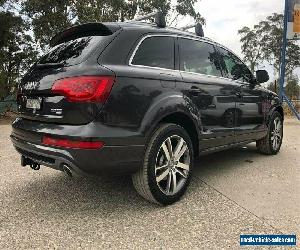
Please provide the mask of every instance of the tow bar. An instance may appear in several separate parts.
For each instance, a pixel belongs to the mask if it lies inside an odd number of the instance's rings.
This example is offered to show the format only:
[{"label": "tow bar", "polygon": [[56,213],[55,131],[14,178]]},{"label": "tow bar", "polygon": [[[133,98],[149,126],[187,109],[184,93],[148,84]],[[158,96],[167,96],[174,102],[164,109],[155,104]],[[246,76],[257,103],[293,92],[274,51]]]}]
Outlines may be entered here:
[{"label": "tow bar", "polygon": [[36,163],[32,163],[31,165],[30,163],[30,167],[34,170],[39,170],[40,169],[40,165]]},{"label": "tow bar", "polygon": [[37,163],[28,158],[26,158],[26,157],[22,155],[21,158],[21,166],[25,167],[26,166],[30,166],[30,168],[32,168],[34,170],[39,170],[40,168],[40,164]]}]

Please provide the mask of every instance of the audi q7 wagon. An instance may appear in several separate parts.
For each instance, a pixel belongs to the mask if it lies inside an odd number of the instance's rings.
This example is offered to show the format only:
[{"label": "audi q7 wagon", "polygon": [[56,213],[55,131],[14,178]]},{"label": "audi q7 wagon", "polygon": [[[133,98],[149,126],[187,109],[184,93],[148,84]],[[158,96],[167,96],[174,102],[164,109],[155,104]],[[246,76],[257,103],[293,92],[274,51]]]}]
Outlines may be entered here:
[{"label": "audi q7 wagon", "polygon": [[259,152],[269,155],[276,154],[280,150],[283,134],[283,111],[280,100],[277,95],[260,86],[262,82],[268,81],[268,74],[260,69],[254,76],[244,63],[231,51],[223,46],[203,36],[162,25],[139,22],[123,22],[121,23],[90,23],[72,27],[56,35],[50,42],[51,48],[30,69],[22,79],[18,91],[17,99],[19,115],[12,125],[11,139],[15,148],[21,155],[21,165],[38,169],[42,165],[66,172],[68,175],[79,174],[132,174],[132,181],[138,193],[148,200],[164,205],[168,205],[180,199],[186,190],[191,178],[194,159],[201,155],[255,142]]}]

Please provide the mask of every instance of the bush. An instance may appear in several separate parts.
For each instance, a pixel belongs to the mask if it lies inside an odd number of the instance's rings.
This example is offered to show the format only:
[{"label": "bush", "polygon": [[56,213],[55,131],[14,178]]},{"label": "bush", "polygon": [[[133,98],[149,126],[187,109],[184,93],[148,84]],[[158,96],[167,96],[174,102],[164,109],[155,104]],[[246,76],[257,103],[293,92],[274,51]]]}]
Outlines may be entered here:
[{"label": "bush", "polygon": [[[294,113],[293,112],[285,102],[283,105],[284,114],[287,116],[294,116]],[[300,112],[300,101],[297,101],[296,100],[292,101],[292,102],[298,112]]]}]

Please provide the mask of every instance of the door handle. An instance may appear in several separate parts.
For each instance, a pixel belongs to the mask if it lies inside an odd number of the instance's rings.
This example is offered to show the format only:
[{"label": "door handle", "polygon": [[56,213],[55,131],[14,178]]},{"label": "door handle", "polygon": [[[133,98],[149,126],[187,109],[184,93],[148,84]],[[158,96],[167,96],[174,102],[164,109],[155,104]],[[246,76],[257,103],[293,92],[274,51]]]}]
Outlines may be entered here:
[{"label": "door handle", "polygon": [[242,98],[242,93],[238,91],[234,94],[239,98]]},{"label": "door handle", "polygon": [[166,81],[176,81],[178,80],[176,76],[170,73],[160,73],[159,76],[160,74],[160,79]]}]

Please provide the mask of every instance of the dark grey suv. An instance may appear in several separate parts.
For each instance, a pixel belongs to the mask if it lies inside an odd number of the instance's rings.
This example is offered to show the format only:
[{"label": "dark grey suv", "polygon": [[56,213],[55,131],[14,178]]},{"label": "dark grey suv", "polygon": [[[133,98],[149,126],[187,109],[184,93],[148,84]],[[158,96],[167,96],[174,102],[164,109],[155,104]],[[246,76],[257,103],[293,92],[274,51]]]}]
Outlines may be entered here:
[{"label": "dark grey suv", "polygon": [[23,78],[18,91],[18,102],[19,116],[12,124],[13,129],[11,139],[16,149],[22,156],[22,166],[30,165],[34,170],[43,165],[71,174],[132,174],[133,183],[139,193],[147,199],[160,204],[170,204],[178,200],[184,193],[189,183],[192,173],[194,158],[200,155],[230,148],[256,141],[258,151],[267,154],[276,154],[279,150],[282,142],[283,120],[283,110],[277,95],[263,88],[259,84],[268,80],[266,71],[257,71],[256,77],[235,54],[223,46],[196,34],[160,25],[137,22],[126,23],[91,23],[73,27],[55,36],[51,41],[51,48],[28,72]]}]

